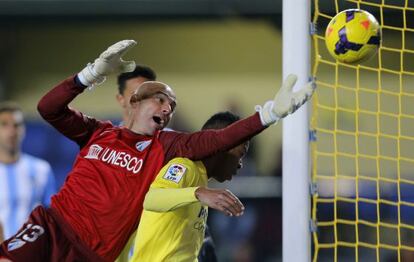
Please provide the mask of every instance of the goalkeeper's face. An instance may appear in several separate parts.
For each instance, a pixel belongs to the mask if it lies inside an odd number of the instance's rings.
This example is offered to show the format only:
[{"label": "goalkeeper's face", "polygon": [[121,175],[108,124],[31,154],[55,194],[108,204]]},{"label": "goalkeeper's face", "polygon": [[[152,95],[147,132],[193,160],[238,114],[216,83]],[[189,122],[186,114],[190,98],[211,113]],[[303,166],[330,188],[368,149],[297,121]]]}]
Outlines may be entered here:
[{"label": "goalkeeper's face", "polygon": [[143,84],[131,98],[131,119],[132,123],[129,125],[132,131],[140,134],[149,135],[153,135],[155,131],[160,130],[167,126],[173,114],[176,105],[175,102],[175,96],[169,87],[159,82],[147,82]]},{"label": "goalkeeper's face", "polygon": [[217,168],[218,172],[214,172],[213,177],[219,182],[223,182],[227,180],[231,180],[233,176],[237,174],[237,171],[243,167],[243,158],[247,153],[249,146],[249,142],[245,142],[228,151],[218,155],[219,160],[218,163],[219,167]]},{"label": "goalkeeper's face", "polygon": [[23,115],[21,112],[17,111],[13,112],[7,111],[0,113],[0,150],[8,154],[14,154],[20,151],[20,147],[25,131]]}]

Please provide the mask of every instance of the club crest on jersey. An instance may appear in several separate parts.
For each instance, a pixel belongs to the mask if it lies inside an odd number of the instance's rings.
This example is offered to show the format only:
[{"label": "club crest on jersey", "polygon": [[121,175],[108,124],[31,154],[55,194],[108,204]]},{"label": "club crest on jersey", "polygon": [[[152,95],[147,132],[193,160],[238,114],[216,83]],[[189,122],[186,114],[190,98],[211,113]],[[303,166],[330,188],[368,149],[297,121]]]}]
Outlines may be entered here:
[{"label": "club crest on jersey", "polygon": [[141,152],[143,151],[151,144],[151,140],[147,140],[149,141],[141,141],[136,143],[136,149]]},{"label": "club crest on jersey", "polygon": [[26,243],[25,241],[18,239],[15,239],[11,240],[8,244],[8,251],[12,251],[21,247]]},{"label": "club crest on jersey", "polygon": [[170,166],[167,171],[163,177],[164,179],[177,183],[179,183],[181,180],[186,171],[186,167],[183,166],[178,164],[174,164]]},{"label": "club crest on jersey", "polygon": [[96,144],[92,144],[94,145],[91,145],[86,156],[83,158],[92,159],[98,159],[99,154],[102,150],[103,148],[100,146]]}]

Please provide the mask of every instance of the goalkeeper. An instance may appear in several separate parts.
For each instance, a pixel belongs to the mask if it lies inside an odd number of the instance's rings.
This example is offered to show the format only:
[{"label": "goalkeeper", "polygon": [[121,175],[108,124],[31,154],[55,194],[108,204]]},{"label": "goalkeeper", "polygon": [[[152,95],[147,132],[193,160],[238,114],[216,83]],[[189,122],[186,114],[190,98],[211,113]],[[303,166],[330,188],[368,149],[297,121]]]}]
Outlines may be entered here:
[{"label": "goalkeeper", "polygon": [[13,261],[60,261],[64,260],[113,261],[119,254],[131,235],[137,228],[143,207],[144,197],[156,175],[167,162],[176,157],[184,157],[194,160],[199,160],[218,152],[228,150],[258,134],[267,127],[296,110],[310,98],[314,90],[314,85],[309,84],[298,92],[291,91],[297,77],[289,76],[273,101],[267,102],[263,108],[257,108],[258,112],[223,129],[217,130],[206,130],[190,134],[162,130],[170,121],[176,105],[176,98],[174,92],[168,85],[154,81],[144,82],[131,98],[131,116],[126,127],[116,127],[108,121],[101,121],[83,114],[77,110],[69,107],[69,103],[88,87],[93,87],[103,82],[110,73],[132,71],[136,63],[122,60],[123,55],[136,44],[134,40],[125,40],[112,45],[97,58],[94,63],[89,64],[79,73],[63,81],[46,94],[39,102],[38,109],[42,117],[64,135],[78,144],[80,148],[79,154],[60,191],[52,197],[50,210],[40,206],[33,210],[24,226],[13,236],[2,243],[0,247],[0,259],[9,259]]},{"label": "goalkeeper", "polygon": [[[174,158],[160,171],[151,186],[145,198],[143,211],[137,233],[132,261],[197,261],[197,255],[203,242],[204,234],[209,207],[219,210],[230,216],[237,216],[242,215],[244,208],[239,199],[228,190],[207,188],[207,180],[213,178],[220,182],[231,180],[233,175],[236,175],[238,169],[242,167],[242,159],[247,152],[249,143],[245,142],[228,151],[216,154],[201,161],[194,162],[187,158]],[[230,112],[222,112],[214,115],[205,123],[202,130],[223,128],[240,119]]]}]

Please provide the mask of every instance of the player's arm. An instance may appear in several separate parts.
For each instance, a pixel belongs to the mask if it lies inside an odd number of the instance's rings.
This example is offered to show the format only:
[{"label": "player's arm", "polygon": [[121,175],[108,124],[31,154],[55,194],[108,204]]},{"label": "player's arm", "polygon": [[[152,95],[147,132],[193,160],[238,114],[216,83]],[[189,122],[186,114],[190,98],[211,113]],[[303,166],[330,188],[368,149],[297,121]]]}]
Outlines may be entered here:
[{"label": "player's arm", "polygon": [[294,75],[289,75],[286,79],[277,93],[273,100],[266,102],[263,107],[256,106],[257,113],[245,119],[240,120],[223,129],[213,130],[205,130],[190,134],[186,134],[177,132],[160,132],[160,139],[166,149],[166,160],[170,159],[176,156],[186,157],[195,160],[199,160],[218,152],[228,150],[258,134],[271,124],[275,124],[281,119],[294,112],[307,101],[311,98],[316,86],[312,81],[299,91],[293,93],[293,88],[298,78]]},{"label": "player's arm", "polygon": [[200,178],[195,174],[197,169],[195,163],[187,159],[181,158],[174,158],[165,165],[163,167],[159,172],[151,185],[149,190],[146,195],[144,202],[144,209],[156,212],[167,212],[189,204],[198,201],[194,193],[197,188],[198,182]]},{"label": "player's arm", "polygon": [[258,134],[266,128],[266,127],[261,124],[259,114],[257,113],[254,115],[242,120],[236,122],[223,129],[215,129],[199,131],[191,134],[178,132],[164,131],[160,132],[160,140],[166,151],[166,161],[178,156],[188,158],[194,160],[200,160],[218,152],[228,150]]},{"label": "player's arm", "polygon": [[151,187],[146,195],[144,203],[144,209],[149,211],[158,212],[165,212],[172,211],[183,206],[193,203],[198,201],[195,194],[197,187],[180,188],[157,188]]},{"label": "player's arm", "polygon": [[124,40],[112,45],[97,58],[94,63],[88,64],[80,73],[65,80],[59,84],[46,94],[38,103],[38,111],[42,117],[64,135],[80,144],[84,143],[92,133],[101,123],[95,119],[87,117],[80,112],[68,106],[73,99],[84,91],[88,87],[93,87],[103,82],[108,74],[121,71],[124,72],[133,70],[135,66],[135,62],[126,62],[121,59],[122,55],[130,48],[136,44],[134,40]]},{"label": "player's arm", "polygon": [[165,212],[172,211],[176,209],[195,202],[200,202],[203,204],[221,211],[229,215],[238,215],[242,214],[244,208],[240,201],[230,191],[222,189],[210,189],[202,186],[206,181],[202,182],[197,164],[185,158],[174,158],[160,170],[146,195],[144,202],[144,209],[149,211],[160,212]]},{"label": "player's arm", "polygon": [[212,208],[222,212],[230,216],[241,216],[243,213],[245,208],[241,201],[231,191],[227,189],[215,189],[204,187],[199,187],[195,192],[197,199],[204,205],[206,205]]},{"label": "player's arm", "polygon": [[196,163],[190,160],[183,158],[174,158],[160,170],[146,195],[144,202],[144,209],[149,211],[158,212],[167,212],[172,211],[184,206],[197,202],[217,208],[218,202],[223,204],[228,215],[231,215],[240,213],[240,209],[229,207],[241,202],[235,199],[229,200],[231,193],[228,191],[220,192],[220,190],[211,190],[198,186],[203,185],[207,182],[202,180],[199,169]]},{"label": "player's arm", "polygon": [[96,120],[87,117],[77,110],[69,108],[69,103],[78,95],[84,91],[85,87],[76,82],[74,75],[59,84],[50,91],[44,96],[41,99],[38,104],[38,110],[41,116],[50,124],[60,132],[69,138],[80,144],[86,140],[85,137],[89,136],[95,128]]},{"label": "player's arm", "polygon": [[144,203],[144,209],[147,210],[157,212],[168,212],[189,204],[196,202],[200,202],[202,204],[220,211],[229,216],[238,216],[243,215],[244,207],[240,200],[230,191],[226,189],[212,189],[205,187],[190,187],[188,188],[150,188],[149,192],[146,195]]}]

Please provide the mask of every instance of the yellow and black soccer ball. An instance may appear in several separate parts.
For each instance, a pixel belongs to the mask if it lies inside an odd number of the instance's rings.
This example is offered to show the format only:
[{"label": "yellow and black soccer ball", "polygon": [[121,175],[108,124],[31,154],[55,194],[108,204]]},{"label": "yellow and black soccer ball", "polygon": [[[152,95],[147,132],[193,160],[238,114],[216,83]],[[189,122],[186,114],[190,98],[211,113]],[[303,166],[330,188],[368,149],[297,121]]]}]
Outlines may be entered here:
[{"label": "yellow and black soccer ball", "polygon": [[349,9],[341,12],[334,16],[326,28],[325,37],[326,46],[330,54],[338,61],[346,63],[359,63],[369,59],[377,52],[381,42],[381,30],[379,24],[373,15],[366,11],[358,9]]}]

